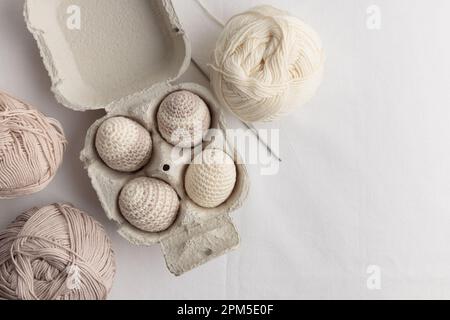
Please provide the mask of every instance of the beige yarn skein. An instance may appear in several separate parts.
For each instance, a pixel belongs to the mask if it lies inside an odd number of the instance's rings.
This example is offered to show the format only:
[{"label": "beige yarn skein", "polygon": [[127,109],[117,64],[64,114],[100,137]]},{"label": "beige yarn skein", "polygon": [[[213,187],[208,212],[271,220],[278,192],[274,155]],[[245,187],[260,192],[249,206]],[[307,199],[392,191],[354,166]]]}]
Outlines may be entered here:
[{"label": "beige yarn skein", "polygon": [[142,168],[150,159],[152,152],[152,141],[150,132],[137,122],[125,117],[113,117],[103,122],[97,132],[96,137],[95,145],[100,158],[104,161],[106,165],[115,170],[122,172],[133,172]]},{"label": "beige yarn skein", "polygon": [[119,206],[122,214],[127,221],[138,229],[148,232],[160,232],[169,228],[175,220],[178,212],[180,203],[177,194],[173,188],[166,183],[157,179],[145,177],[141,177],[133,180],[127,184],[122,190],[119,197]]},{"label": "beige yarn skein", "polygon": [[0,91],[0,199],[10,199],[39,192],[49,184],[55,175],[63,159],[63,154],[67,144],[62,127],[58,121],[47,117],[32,107]]},{"label": "beige yarn skein", "polygon": [[289,112],[295,107],[301,106],[310,100],[317,90],[322,80],[324,65],[324,56],[320,38],[312,28],[297,18],[270,6],[260,6],[242,14],[234,16],[226,25],[217,43],[214,53],[211,74],[211,85],[220,102],[231,110],[237,117],[246,122],[265,122],[274,120],[280,116]]},{"label": "beige yarn skein", "polygon": [[195,203],[202,207],[209,208],[213,208],[217,207],[226,201],[230,196],[236,183],[236,179],[237,175],[235,163],[231,157],[221,150],[217,149],[207,149],[200,154],[188,168],[185,177],[185,188],[188,195]]},{"label": "beige yarn skein", "polygon": [[189,148],[197,146],[201,143],[206,132],[210,128],[211,122],[211,117],[209,109],[205,102],[197,94],[184,90],[175,92],[166,97],[161,104],[157,113],[158,127],[161,134],[166,141],[175,146],[182,148]]},{"label": "beige yarn skein", "polygon": [[53,204],[40,209],[34,208],[19,216],[7,229],[0,233],[0,299],[21,300],[95,300],[106,299],[111,289],[116,268],[110,241],[102,226],[88,215],[69,205],[61,204]]}]

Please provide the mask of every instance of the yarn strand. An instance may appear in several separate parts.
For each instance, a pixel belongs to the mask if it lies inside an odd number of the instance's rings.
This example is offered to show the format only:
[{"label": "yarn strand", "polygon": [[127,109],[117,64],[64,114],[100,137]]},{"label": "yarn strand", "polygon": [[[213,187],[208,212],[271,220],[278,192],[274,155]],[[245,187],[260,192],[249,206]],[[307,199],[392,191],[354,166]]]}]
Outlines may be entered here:
[{"label": "yarn strand", "polygon": [[220,26],[223,28],[225,25],[225,23],[211,12],[206,6],[202,0],[196,0],[199,5],[206,14],[215,22]]}]

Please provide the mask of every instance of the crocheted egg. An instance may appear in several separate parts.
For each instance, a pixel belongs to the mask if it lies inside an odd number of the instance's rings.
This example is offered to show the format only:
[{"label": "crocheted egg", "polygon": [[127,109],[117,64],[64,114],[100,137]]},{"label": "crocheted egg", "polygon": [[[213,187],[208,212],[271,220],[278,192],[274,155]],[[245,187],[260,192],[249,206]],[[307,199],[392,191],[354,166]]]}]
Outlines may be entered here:
[{"label": "crocheted egg", "polygon": [[130,119],[123,117],[115,117],[107,120],[101,125],[96,134],[96,148],[99,156],[109,167],[115,170],[123,172],[133,172],[142,168],[150,159],[152,152],[152,141],[150,133],[142,126],[138,123]]},{"label": "crocheted egg", "polygon": [[221,150],[215,149],[209,149],[202,152],[201,158],[197,158],[188,168],[185,178],[185,188],[188,195],[194,202],[200,206],[207,208],[213,208],[217,207],[223,203],[228,199],[232,192],[236,183],[236,167],[234,162],[231,157]]},{"label": "crocheted egg", "polygon": [[206,104],[199,96],[188,91],[179,91],[171,94],[163,100],[158,110],[157,117],[159,131],[165,140],[171,144],[183,148],[190,148],[198,145],[202,142],[203,138],[211,124],[211,117],[209,109]]},{"label": "crocheted egg", "polygon": [[54,177],[63,159],[63,154],[67,144],[61,125],[54,119],[46,117],[41,113],[32,107],[4,93],[0,93],[0,199],[10,199],[35,193],[45,188]]},{"label": "crocheted egg", "polygon": [[180,203],[177,194],[173,188],[166,183],[154,178],[141,177],[131,181],[122,190],[119,197],[119,206],[122,214],[127,221],[138,229],[149,232],[160,232],[169,228],[175,220],[177,215]]}]

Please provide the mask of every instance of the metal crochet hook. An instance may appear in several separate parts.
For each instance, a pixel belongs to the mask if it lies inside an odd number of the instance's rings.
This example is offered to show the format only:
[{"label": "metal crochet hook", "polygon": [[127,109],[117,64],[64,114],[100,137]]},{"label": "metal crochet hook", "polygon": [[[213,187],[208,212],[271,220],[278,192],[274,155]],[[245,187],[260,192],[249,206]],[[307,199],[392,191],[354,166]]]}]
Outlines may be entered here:
[{"label": "metal crochet hook", "polygon": [[[277,161],[282,162],[282,160],[272,149],[269,145],[269,144],[264,141],[260,136],[258,130],[251,124],[245,122],[239,119],[238,120],[256,137],[257,141],[263,145],[267,150]],[[194,58],[191,58],[192,62],[201,73],[204,76],[209,80],[209,76],[200,66],[195,60]]]}]

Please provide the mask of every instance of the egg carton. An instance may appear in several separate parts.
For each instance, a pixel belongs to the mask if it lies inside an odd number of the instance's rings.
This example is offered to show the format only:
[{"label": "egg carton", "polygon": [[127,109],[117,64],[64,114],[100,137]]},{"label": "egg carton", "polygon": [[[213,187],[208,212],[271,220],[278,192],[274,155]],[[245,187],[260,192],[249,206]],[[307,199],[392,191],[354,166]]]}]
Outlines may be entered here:
[{"label": "egg carton", "polygon": [[[229,215],[242,205],[248,193],[249,179],[246,168],[226,134],[226,124],[219,104],[209,89],[194,83],[173,84],[189,67],[191,56],[190,43],[169,0],[27,0],[25,4],[25,19],[29,29],[37,41],[44,62],[52,81],[52,89],[58,101],[70,109],[81,111],[104,109],[107,114],[92,125],[87,134],[85,147],[80,155],[102,206],[108,218],[117,223],[119,234],[132,243],[138,245],[151,245],[160,243],[169,269],[174,275],[180,275],[214,258],[224,254],[238,246],[239,236]],[[210,112],[213,134],[205,139],[200,149],[221,148],[236,162],[237,180],[231,196],[220,206],[210,209],[202,208],[189,199],[184,188],[184,176],[191,160],[190,152],[182,151],[167,143],[158,132],[156,116],[160,104],[170,93],[186,90],[198,95],[207,103]],[[169,229],[158,233],[148,233],[133,227],[121,214],[118,203],[119,192],[130,181],[138,177],[149,177],[162,180],[174,188],[180,199],[180,209],[176,220]],[[153,148],[150,162],[138,172],[126,173],[116,171],[105,165],[98,155],[95,146],[96,132],[104,121],[115,116],[123,116],[138,122],[152,134]],[[176,158],[175,154],[185,154]]]}]

